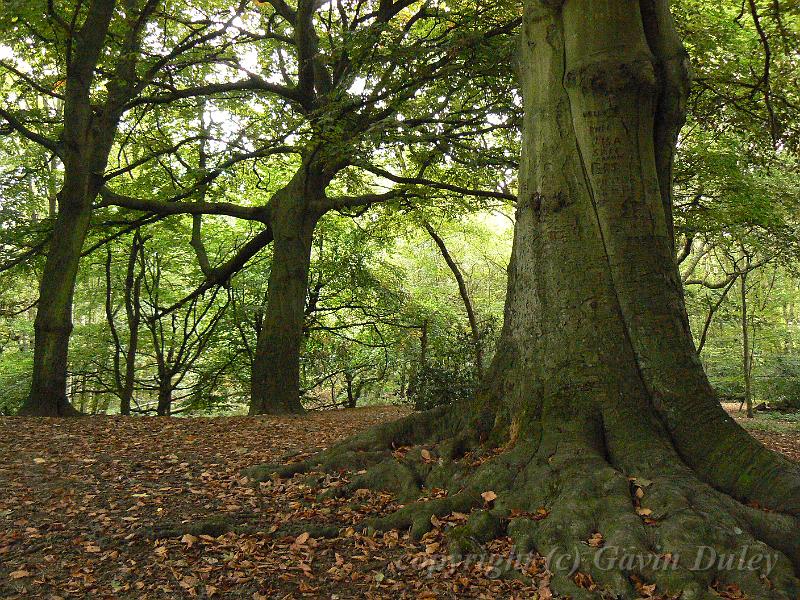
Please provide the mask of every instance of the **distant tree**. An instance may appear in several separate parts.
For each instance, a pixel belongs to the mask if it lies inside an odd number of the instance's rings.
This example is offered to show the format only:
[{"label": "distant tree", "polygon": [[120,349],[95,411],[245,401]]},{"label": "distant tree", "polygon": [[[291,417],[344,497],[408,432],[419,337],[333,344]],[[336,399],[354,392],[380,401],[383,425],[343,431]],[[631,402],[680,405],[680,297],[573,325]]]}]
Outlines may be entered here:
[{"label": "distant tree", "polygon": [[[64,168],[57,194],[47,192],[52,224],[47,240],[47,258],[42,274],[35,327],[36,331],[32,388],[20,414],[57,416],[77,413],[67,399],[67,355],[72,324],[71,313],[77,272],[100,192],[110,181],[177,149],[173,147],[140,148],[132,159],[116,167],[108,165],[114,147],[124,156],[126,144],[135,138],[136,121],[165,101],[162,97],[150,98],[147,92],[173,88],[176,76],[227,55],[236,35],[229,27],[248,3],[243,1],[233,10],[197,7],[197,19],[185,19],[180,6],[158,0],[92,0],[88,2],[13,2],[13,10],[3,10],[0,42],[28,63],[10,59],[0,62],[4,100],[0,111],[3,133],[13,134],[39,146]],[[228,91],[230,84],[210,84],[187,94],[194,96]],[[237,82],[233,88],[267,85],[251,77],[245,83]]]},{"label": "distant tree", "polygon": [[142,305],[141,301],[142,283],[145,273],[144,241],[138,229],[133,236],[128,254],[123,286],[123,303],[127,328],[127,339],[124,346],[116,325],[116,310],[113,291],[116,283],[113,278],[113,256],[111,247],[107,247],[106,272],[106,300],[105,305],[106,317],[113,344],[113,381],[115,392],[120,402],[120,414],[130,416],[132,400],[136,383],[136,366],[140,327],[142,319]]}]

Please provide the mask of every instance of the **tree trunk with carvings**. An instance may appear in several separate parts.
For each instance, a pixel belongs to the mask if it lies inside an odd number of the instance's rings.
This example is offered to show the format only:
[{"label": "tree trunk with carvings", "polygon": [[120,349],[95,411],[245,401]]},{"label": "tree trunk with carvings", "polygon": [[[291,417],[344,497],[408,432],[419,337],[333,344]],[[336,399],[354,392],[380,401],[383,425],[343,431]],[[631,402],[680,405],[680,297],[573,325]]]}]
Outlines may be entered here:
[{"label": "tree trunk with carvings", "polygon": [[[453,553],[479,552],[478,543],[509,534],[520,552],[567,553],[578,561],[578,572],[590,575],[597,588],[586,590],[587,579],[553,564],[552,589],[572,597],[637,598],[635,578],[681,598],[716,598],[709,588],[717,582],[737,584],[750,598],[796,598],[800,592],[800,466],[766,449],[743,430],[721,408],[699,362],[691,336],[673,251],[672,210],[672,162],[688,94],[688,62],[664,0],[526,0],[519,64],[525,111],[519,199],[502,338],[481,392],[472,404],[440,408],[371,430],[303,462],[281,467],[270,465],[253,469],[253,477],[350,467],[359,472],[344,493],[363,487],[391,489],[406,505],[395,513],[368,523],[378,529],[409,528],[416,537],[431,529],[431,516],[473,511],[467,523],[448,532]],[[756,570],[693,569],[702,546],[720,554],[778,553],[771,573]],[[599,568],[598,553],[611,550],[641,555],[648,561],[629,570]],[[413,502],[431,486],[449,490],[447,497],[424,502]],[[492,490],[498,498],[487,508],[480,493]],[[400,460],[392,454],[397,446],[414,446]],[[599,532],[606,549],[586,543]],[[422,444],[436,460],[420,458]]]}]

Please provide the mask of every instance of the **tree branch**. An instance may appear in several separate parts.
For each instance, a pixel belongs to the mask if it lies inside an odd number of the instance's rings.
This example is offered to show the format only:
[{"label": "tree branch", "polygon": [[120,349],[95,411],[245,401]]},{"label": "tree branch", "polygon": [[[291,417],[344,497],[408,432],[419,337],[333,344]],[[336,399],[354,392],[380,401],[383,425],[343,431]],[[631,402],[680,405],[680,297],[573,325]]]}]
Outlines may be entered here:
[{"label": "tree branch", "polygon": [[268,222],[268,207],[247,207],[225,202],[178,202],[149,199],[142,199],[119,194],[105,186],[99,191],[103,200],[98,207],[116,206],[136,210],[164,215],[185,214],[208,214],[225,215],[238,218],[263,222]]},{"label": "tree branch", "polygon": [[320,214],[333,210],[341,210],[347,208],[365,207],[390,200],[400,198],[405,198],[412,194],[408,190],[402,189],[399,189],[380,194],[367,194],[356,196],[343,196],[319,200],[312,203],[312,209]]},{"label": "tree branch", "polygon": [[61,151],[57,142],[31,130],[9,112],[0,107],[0,115],[9,125],[11,129],[17,132],[24,137],[32,141],[49,150],[58,156],[62,157]]},{"label": "tree branch", "polygon": [[250,74],[247,79],[238,81],[222,83],[216,83],[181,89],[176,89],[164,94],[140,97],[126,104],[126,110],[142,105],[153,105],[170,103],[176,100],[217,94],[229,92],[246,91],[263,91],[273,93],[282,97],[289,101],[300,103],[300,95],[296,89],[277,84],[271,83],[256,75]]},{"label": "tree branch", "polygon": [[515,202],[518,196],[502,192],[486,190],[477,190],[440,182],[420,177],[407,177],[399,176],[378,167],[370,165],[357,164],[355,166],[396,183],[425,186],[430,188],[443,190],[470,196],[494,198]]}]

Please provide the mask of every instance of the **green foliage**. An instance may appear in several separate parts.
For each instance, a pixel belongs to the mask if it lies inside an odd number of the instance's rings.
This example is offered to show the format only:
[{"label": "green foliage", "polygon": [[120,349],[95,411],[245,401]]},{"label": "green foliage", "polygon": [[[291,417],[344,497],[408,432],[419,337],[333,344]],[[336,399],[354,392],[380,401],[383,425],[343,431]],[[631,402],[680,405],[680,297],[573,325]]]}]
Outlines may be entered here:
[{"label": "green foliage", "polygon": [[474,397],[479,381],[478,375],[470,349],[470,339],[466,334],[458,331],[444,332],[434,338],[439,342],[431,349],[432,353],[413,375],[409,385],[408,401],[412,404],[415,410],[427,410],[437,406],[446,405],[461,401],[468,401]]},{"label": "green foliage", "polygon": [[800,356],[796,355],[775,356],[767,366],[764,386],[765,396],[768,400],[769,404],[782,411],[800,411]]},{"label": "green foliage", "polygon": [[0,355],[0,389],[2,393],[0,397],[0,415],[10,415],[15,413],[23,403],[30,387],[30,382],[33,365],[33,357],[32,352],[16,351],[2,351]]},{"label": "green foliage", "polygon": [[415,410],[424,411],[438,406],[447,405],[473,398],[477,389],[478,381],[475,370],[467,367],[462,364],[447,361],[442,363],[427,365],[419,370],[412,379],[409,400]]}]

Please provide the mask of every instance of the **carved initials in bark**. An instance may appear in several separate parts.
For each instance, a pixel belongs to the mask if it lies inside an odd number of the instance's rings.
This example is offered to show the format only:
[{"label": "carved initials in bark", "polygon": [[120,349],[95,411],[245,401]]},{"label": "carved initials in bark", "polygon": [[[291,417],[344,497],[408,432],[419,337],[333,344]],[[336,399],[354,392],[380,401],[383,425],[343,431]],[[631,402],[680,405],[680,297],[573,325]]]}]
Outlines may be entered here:
[{"label": "carved initials in bark", "polygon": [[[419,494],[420,487],[447,487],[448,498],[412,504],[371,525],[382,528],[409,527],[418,535],[430,528],[430,516],[482,506],[481,491],[494,490],[498,497],[490,511],[474,513],[466,527],[452,531],[452,549],[462,551],[507,529],[521,550],[578,552],[581,571],[590,572],[608,597],[638,598],[631,575],[682,598],[714,598],[708,587],[716,580],[738,583],[751,598],[795,598],[800,592],[800,466],[764,449],[723,412],[699,364],[690,334],[674,257],[671,218],[671,166],[688,87],[686,63],[664,0],[527,0],[520,62],[525,111],[520,197],[533,199],[518,206],[503,332],[485,387],[475,403],[420,415],[366,433],[309,461],[278,470],[282,475],[319,467],[367,469],[352,485],[390,488],[407,499]],[[692,570],[700,545],[731,555],[745,547],[764,553],[779,551],[777,565],[769,575],[753,571]],[[597,531],[609,545],[634,553],[678,557],[673,568],[634,567],[633,572],[597,568],[596,549],[584,542]],[[417,448],[398,461],[389,453],[393,444],[437,444],[440,466],[420,459]],[[574,598],[595,596],[578,586],[569,572],[555,572],[553,588]],[[539,507],[547,508],[547,518],[512,517],[512,508],[534,514]],[[645,512],[633,510],[640,498],[635,490],[642,489]],[[749,501],[774,510],[770,514],[746,505]],[[484,453],[488,459],[475,468],[475,457]],[[268,467],[253,473],[262,477],[276,469]]]}]

